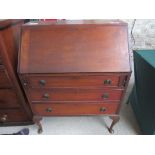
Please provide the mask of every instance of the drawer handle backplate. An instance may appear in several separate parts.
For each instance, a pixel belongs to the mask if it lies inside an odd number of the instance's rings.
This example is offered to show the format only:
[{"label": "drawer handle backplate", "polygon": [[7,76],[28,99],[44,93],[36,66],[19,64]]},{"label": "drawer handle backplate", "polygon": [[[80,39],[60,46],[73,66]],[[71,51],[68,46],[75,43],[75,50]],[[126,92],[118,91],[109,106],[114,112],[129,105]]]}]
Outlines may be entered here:
[{"label": "drawer handle backplate", "polygon": [[7,114],[3,115],[0,119],[1,122],[6,122],[7,120],[7,115],[5,115]]},{"label": "drawer handle backplate", "polygon": [[109,94],[108,93],[104,93],[102,96],[102,99],[108,99],[109,98]]},{"label": "drawer handle backplate", "polygon": [[40,80],[39,83],[42,87],[43,86],[46,84],[46,81],[44,80]]},{"label": "drawer handle backplate", "polygon": [[46,112],[52,112],[52,108],[48,108],[47,107]]},{"label": "drawer handle backplate", "polygon": [[48,99],[49,98],[49,94],[47,93],[46,92],[43,96],[44,99]]},{"label": "drawer handle backplate", "polygon": [[101,107],[100,110],[100,112],[105,112],[106,110],[106,108],[105,107]]},{"label": "drawer handle backplate", "polygon": [[110,79],[106,79],[104,82],[105,85],[111,85],[111,83],[112,83]]}]

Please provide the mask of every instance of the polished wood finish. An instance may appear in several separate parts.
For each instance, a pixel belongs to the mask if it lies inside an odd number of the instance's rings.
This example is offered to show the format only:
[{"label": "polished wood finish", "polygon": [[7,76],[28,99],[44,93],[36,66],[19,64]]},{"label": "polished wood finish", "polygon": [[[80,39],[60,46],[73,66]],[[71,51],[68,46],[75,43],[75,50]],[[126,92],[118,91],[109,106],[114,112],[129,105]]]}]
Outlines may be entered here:
[{"label": "polished wood finish", "polygon": [[[22,78],[25,85],[28,83],[31,88],[47,88],[60,87],[58,88],[67,87],[102,87],[102,88],[106,86],[107,87],[119,87],[121,78],[123,76],[120,74],[103,74],[97,75],[97,73],[95,74],[76,74],[72,75],[64,74],[58,74],[54,75],[48,74],[35,74],[35,75],[30,74],[27,76],[24,75]],[[110,83],[106,83],[107,80],[110,80]],[[125,76],[124,77],[125,79]]]},{"label": "polished wood finish", "polygon": [[18,48],[20,39],[21,27],[21,26],[24,22],[24,20],[4,20],[0,21],[0,73],[0,121],[0,126],[9,125],[17,125],[28,124],[32,123],[32,113],[30,108],[28,104],[23,91],[19,80],[17,74],[17,68]]},{"label": "polished wood finish", "polygon": [[[22,37],[21,44],[22,42],[19,64],[20,65],[19,69],[20,73],[53,73],[84,72],[122,72],[122,70],[125,72],[130,72],[129,60],[128,53],[128,42],[126,41],[128,37],[127,32],[127,27],[125,23],[120,24],[120,23],[114,25],[112,24],[106,25],[108,24],[100,23],[100,24],[90,21],[89,23],[81,24],[81,22],[75,24],[69,23],[60,24],[32,25],[30,24],[23,27],[22,33]],[[44,41],[42,40],[44,37]],[[46,52],[44,51],[46,48]]]},{"label": "polished wood finish", "polygon": [[2,109],[0,111],[0,124],[1,122],[3,126],[5,124],[9,125],[10,122],[10,126],[12,124],[14,124],[16,123],[17,125],[17,122],[21,124],[24,122],[24,123],[27,122],[28,118],[29,119],[27,115],[25,115],[25,113],[23,109],[17,108],[19,109],[4,109],[6,110]]},{"label": "polished wood finish", "polygon": [[18,98],[15,91],[11,89],[0,89],[0,109],[5,108],[5,109],[12,108],[16,108],[20,107],[20,103],[19,105],[18,101],[19,103]]},{"label": "polished wood finish", "polygon": [[12,86],[12,84],[7,72],[5,69],[6,68],[2,65],[0,65],[0,88],[11,88]]},{"label": "polished wood finish", "polygon": [[28,90],[29,97],[31,101],[31,102],[44,101],[120,101],[121,98],[123,93],[123,90],[119,90],[115,89],[116,90],[98,89],[77,89],[73,88],[67,89],[60,88],[62,89],[53,89],[47,90],[49,89],[42,89],[44,90],[38,89]]},{"label": "polished wood finish", "polygon": [[120,120],[120,116],[110,116],[110,117],[113,121],[109,129],[108,129],[110,133],[114,133],[113,126]]},{"label": "polished wood finish", "polygon": [[0,65],[2,65],[3,64],[1,56],[0,57]]},{"label": "polished wood finish", "polygon": [[40,135],[43,131],[43,130],[40,120],[41,122],[42,118],[41,116],[35,116],[37,115],[33,116],[33,122],[35,122],[38,127],[38,132]]},{"label": "polished wood finish", "polygon": [[80,103],[69,103],[65,104],[61,103],[62,104],[33,104],[33,106],[32,106],[34,110],[35,114],[40,115],[49,116],[53,116],[53,115],[57,116],[72,115],[99,115],[108,114],[108,115],[112,114],[116,114],[117,109],[118,107],[118,103],[105,103],[95,104],[97,103],[92,104],[86,103],[88,104]]},{"label": "polished wood finish", "polygon": [[26,24],[22,27],[22,34],[18,65],[18,71],[21,82],[31,106],[34,116],[34,122],[39,126],[39,134],[42,130],[42,127],[40,123],[41,117],[46,116],[57,116],[92,115],[105,115],[112,116],[112,123],[109,129],[110,132],[119,119],[118,119],[120,107],[131,73],[129,59],[127,36],[127,24],[120,22],[104,23],[99,20],[95,21],[91,20],[92,21],[71,21],[51,23],[47,22],[35,24],[36,25],[30,23]]}]

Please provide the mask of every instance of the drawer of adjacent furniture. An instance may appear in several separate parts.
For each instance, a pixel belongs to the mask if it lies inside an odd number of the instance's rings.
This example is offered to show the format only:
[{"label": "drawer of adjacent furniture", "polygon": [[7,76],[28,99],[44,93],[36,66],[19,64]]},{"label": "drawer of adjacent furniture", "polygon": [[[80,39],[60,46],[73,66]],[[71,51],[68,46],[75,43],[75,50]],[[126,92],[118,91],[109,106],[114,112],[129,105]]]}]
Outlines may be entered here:
[{"label": "drawer of adjacent furniture", "polygon": [[29,87],[34,88],[44,88],[61,87],[97,87],[118,87],[121,80],[120,81],[121,76],[119,75],[86,75],[64,76],[54,76],[50,75],[46,76],[41,75],[37,75],[31,76],[33,75],[23,76],[23,85],[26,86],[28,85]]},{"label": "drawer of adjacent furniture", "polygon": [[16,92],[10,89],[0,89],[0,108],[12,108],[19,107],[18,98],[17,100]]},{"label": "drawer of adjacent furniture", "polygon": [[3,65],[0,65],[0,88],[10,88],[11,86],[11,82],[9,78],[6,70],[5,70]]},{"label": "drawer of adjacent furniture", "polygon": [[35,115],[49,116],[56,115],[86,115],[105,114],[103,115],[110,114],[115,114],[117,112],[118,106],[119,104],[114,103],[107,104],[109,103],[93,104],[83,104],[75,103],[71,103],[69,104],[34,104],[32,105],[33,111]]},{"label": "drawer of adjacent furniture", "polygon": [[27,90],[29,97],[30,101],[34,102],[41,101],[120,101],[121,97],[123,93],[123,90],[117,90],[113,89],[115,90],[105,89],[84,89],[68,88],[64,89],[63,88],[59,89],[31,89]]},{"label": "drawer of adjacent furniture", "polygon": [[3,123],[8,123],[11,122],[9,123],[18,122],[27,121],[28,119],[28,118],[24,111],[20,109],[1,109],[0,112],[0,124]]},{"label": "drawer of adjacent furniture", "polygon": [[2,57],[0,55],[0,65],[4,64],[2,62]]}]

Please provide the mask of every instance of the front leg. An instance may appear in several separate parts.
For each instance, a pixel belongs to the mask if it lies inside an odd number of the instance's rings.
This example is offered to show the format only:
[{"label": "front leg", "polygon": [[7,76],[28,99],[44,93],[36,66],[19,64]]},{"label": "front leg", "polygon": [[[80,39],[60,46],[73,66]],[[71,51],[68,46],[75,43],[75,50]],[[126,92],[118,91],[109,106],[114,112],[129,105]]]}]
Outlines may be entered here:
[{"label": "front leg", "polygon": [[33,121],[38,127],[38,134],[40,134],[44,131],[43,130],[40,120],[41,122],[42,118],[41,116],[33,116]]},{"label": "front leg", "polygon": [[108,128],[109,131],[112,135],[114,133],[113,126],[120,120],[120,116],[116,115],[118,116],[111,116],[109,117],[113,120],[112,121],[110,128]]}]

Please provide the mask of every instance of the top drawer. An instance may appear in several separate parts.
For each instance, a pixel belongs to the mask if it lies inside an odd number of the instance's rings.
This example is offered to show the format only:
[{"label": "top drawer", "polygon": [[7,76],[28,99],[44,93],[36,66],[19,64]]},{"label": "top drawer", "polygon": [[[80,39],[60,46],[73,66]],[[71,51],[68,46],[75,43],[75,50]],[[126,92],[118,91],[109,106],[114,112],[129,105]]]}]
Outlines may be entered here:
[{"label": "top drawer", "polygon": [[57,76],[50,74],[52,75],[41,75],[35,74],[37,75],[31,75],[23,76],[22,78],[24,87],[25,86],[27,86],[33,88],[44,88],[65,87],[63,88],[74,87],[119,87],[122,80],[122,77],[123,76],[114,74],[115,75],[67,75]]}]

